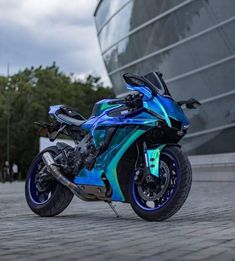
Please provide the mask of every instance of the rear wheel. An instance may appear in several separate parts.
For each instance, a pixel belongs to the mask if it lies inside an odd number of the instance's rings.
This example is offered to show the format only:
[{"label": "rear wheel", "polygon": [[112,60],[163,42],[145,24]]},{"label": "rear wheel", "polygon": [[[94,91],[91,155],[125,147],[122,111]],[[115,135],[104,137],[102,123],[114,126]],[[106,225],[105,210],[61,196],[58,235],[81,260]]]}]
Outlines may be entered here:
[{"label": "rear wheel", "polygon": [[130,202],[133,209],[141,218],[150,221],[161,221],[167,219],[176,213],[181,208],[188,196],[191,187],[192,177],[192,173],[190,164],[187,158],[180,149],[181,148],[171,146],[173,147],[167,147],[162,150],[160,158],[159,173],[159,177],[148,175],[142,180],[141,184],[135,181],[135,174],[132,175],[130,187]]},{"label": "rear wheel", "polygon": [[33,161],[28,171],[26,178],[25,188],[25,192],[26,200],[29,206],[34,213],[40,216],[46,216],[44,217],[54,216],[59,214],[68,206],[72,199],[74,195],[68,188],[63,185],[53,178],[51,174],[47,172],[43,161],[42,156],[44,152],[49,152],[55,157],[60,153],[55,145],[47,148],[37,155]]}]

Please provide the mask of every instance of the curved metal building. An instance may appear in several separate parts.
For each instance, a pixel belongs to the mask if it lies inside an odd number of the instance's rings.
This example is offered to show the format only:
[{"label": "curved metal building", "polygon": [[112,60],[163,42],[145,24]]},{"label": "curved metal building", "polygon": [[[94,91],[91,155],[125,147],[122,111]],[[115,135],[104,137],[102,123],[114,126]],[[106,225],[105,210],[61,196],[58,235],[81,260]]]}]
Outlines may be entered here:
[{"label": "curved metal building", "polygon": [[173,97],[177,100],[193,97],[199,100],[202,104],[200,109],[186,112],[191,121],[191,127],[189,133],[182,142],[188,154],[206,154],[230,152],[235,152],[235,0],[111,0],[103,0],[98,3],[95,13],[95,20],[100,47],[106,68],[114,88],[116,95],[120,96],[126,92],[122,78],[122,74],[128,72],[143,74],[156,70],[161,71]]}]

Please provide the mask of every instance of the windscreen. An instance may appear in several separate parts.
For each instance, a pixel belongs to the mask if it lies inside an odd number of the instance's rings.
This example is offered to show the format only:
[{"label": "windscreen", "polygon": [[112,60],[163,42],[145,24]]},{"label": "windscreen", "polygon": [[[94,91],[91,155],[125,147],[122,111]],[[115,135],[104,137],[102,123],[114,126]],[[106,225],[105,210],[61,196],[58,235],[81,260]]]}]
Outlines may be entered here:
[{"label": "windscreen", "polygon": [[161,95],[169,96],[171,97],[170,93],[162,77],[162,74],[157,72],[151,72],[144,76],[144,78],[149,84],[150,89],[155,92],[156,92]]}]

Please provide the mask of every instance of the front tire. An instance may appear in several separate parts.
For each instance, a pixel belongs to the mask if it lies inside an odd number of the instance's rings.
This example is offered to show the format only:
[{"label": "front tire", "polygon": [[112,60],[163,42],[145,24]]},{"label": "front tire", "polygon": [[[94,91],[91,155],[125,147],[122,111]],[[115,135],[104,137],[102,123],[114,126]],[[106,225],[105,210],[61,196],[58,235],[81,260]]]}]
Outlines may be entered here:
[{"label": "front tire", "polygon": [[[159,173],[163,173],[164,176],[162,177],[165,181],[165,186],[163,191],[158,190],[157,185],[151,184],[151,190],[145,185],[140,185],[136,183],[134,179],[135,173],[133,173],[130,184],[130,202],[132,207],[136,214],[145,220],[150,221],[161,221],[169,218],[175,214],[182,206],[187,198],[191,187],[192,179],[192,174],[190,162],[187,158],[183,153],[180,148],[174,146],[166,147],[162,150],[160,158],[160,166]],[[147,196],[154,201],[148,201]],[[163,187],[164,184],[159,184]]]},{"label": "front tire", "polygon": [[50,152],[55,158],[60,152],[55,145],[47,148],[38,154],[33,161],[29,169],[26,177],[25,188],[25,192],[26,200],[31,210],[36,214],[43,217],[48,217],[55,216],[61,213],[68,206],[72,199],[74,195],[68,188],[63,185],[53,178],[48,181],[48,184],[43,184],[44,186],[42,189],[38,184],[38,174],[44,165],[42,158],[43,153]]}]

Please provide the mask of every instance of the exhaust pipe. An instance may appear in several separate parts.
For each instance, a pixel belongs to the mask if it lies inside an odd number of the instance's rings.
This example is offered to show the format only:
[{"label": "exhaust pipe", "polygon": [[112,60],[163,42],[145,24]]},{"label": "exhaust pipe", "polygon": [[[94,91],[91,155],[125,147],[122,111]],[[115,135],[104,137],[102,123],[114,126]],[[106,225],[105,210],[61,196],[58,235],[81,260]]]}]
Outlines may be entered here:
[{"label": "exhaust pipe", "polygon": [[78,197],[83,200],[89,201],[90,200],[95,200],[95,197],[91,195],[87,195],[81,188],[72,182],[67,179],[60,171],[55,162],[52,156],[49,152],[45,152],[42,156],[43,162],[44,162],[46,166],[48,171],[52,174],[54,178],[67,187]]}]

